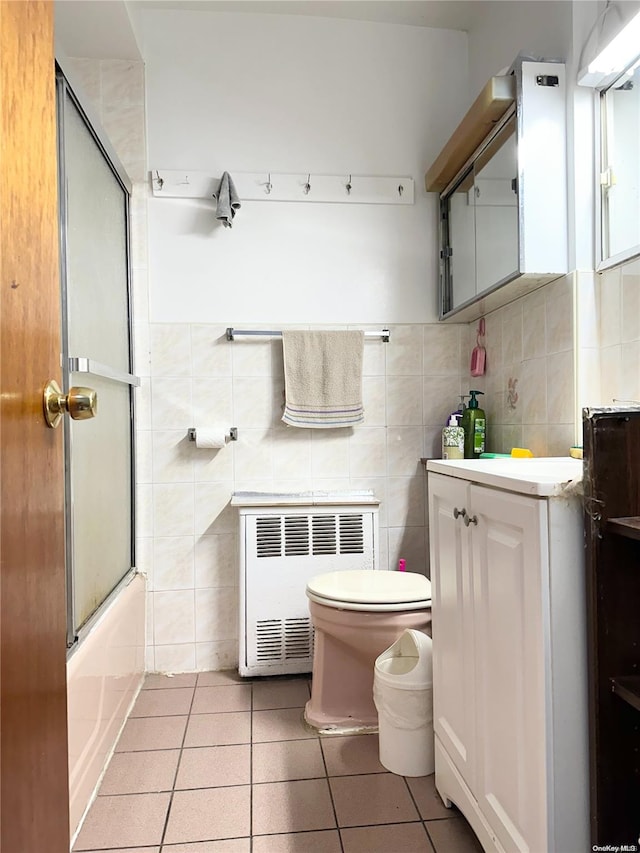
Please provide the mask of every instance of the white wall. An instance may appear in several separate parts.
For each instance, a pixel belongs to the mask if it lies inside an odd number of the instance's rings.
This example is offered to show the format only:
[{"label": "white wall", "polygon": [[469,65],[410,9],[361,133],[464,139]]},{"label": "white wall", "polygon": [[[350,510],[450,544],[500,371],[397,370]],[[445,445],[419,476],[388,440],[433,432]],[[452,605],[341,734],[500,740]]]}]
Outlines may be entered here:
[{"label": "white wall", "polygon": [[640,405],[640,260],[636,259],[597,276],[597,295],[599,302],[600,387],[600,399],[591,400],[593,405],[609,406],[631,404]]},{"label": "white wall", "polygon": [[[137,349],[136,372],[150,377],[150,406],[139,406],[139,553],[150,578],[148,668],[160,670],[219,669],[237,663],[237,515],[228,507],[232,491],[371,488],[381,500],[381,565],[395,567],[400,556],[413,571],[427,571],[425,476],[419,457],[439,453],[440,431],[462,390],[462,326],[436,326],[437,256],[436,196],[424,193],[422,176],[439,151],[441,121],[450,123],[466,92],[466,37],[463,33],[325,19],[142,9],[147,91],[148,168],[242,172],[249,171],[412,175],[416,183],[416,204],[408,207],[244,201],[231,230],[215,223],[213,203],[149,198],[149,350]],[[224,326],[278,328],[291,326],[391,326],[391,342],[366,341],[364,379],[365,424],[357,429],[297,430],[282,425],[283,368],[281,343],[267,339],[225,341]],[[185,437],[190,425],[209,422],[238,426],[238,441],[216,453],[198,450]]]},{"label": "white wall", "polygon": [[415,206],[244,202],[231,231],[215,223],[213,203],[160,199],[150,200],[151,322],[219,322],[222,317],[234,324],[433,322],[436,318],[437,254],[437,196],[423,192],[423,174],[438,152],[442,137],[440,129],[462,111],[466,93],[466,35],[462,32],[305,17],[142,10],[147,77],[148,161],[150,168],[206,170],[213,175],[249,171],[413,176],[417,184]]},{"label": "white wall", "polygon": [[516,0],[508,3],[503,0],[483,0],[482,12],[469,35],[469,102],[470,104],[490,77],[509,67],[519,53],[546,59],[570,59],[572,44],[571,20],[573,3],[569,0]]}]

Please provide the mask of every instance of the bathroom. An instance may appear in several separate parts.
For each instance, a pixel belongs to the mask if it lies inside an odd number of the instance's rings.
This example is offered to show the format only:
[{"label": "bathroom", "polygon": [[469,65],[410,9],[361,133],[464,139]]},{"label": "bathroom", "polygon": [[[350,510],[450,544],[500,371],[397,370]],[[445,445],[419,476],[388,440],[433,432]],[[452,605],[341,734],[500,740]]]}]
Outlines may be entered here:
[{"label": "bathroom", "polygon": [[[320,15],[292,14],[294,6],[317,8],[318,4],[273,4],[276,15],[248,4],[131,3],[123,19],[124,4],[56,3],[58,41],[133,182],[131,251],[135,369],[142,382],[136,398],[136,567],[140,573],[109,611],[115,624],[135,625],[130,653],[142,673],[189,673],[233,669],[237,663],[237,516],[228,503],[233,491],[372,489],[381,500],[380,565],[394,569],[402,557],[411,571],[428,571],[426,476],[420,458],[439,455],[441,426],[469,386],[469,361],[478,323],[438,323],[437,198],[423,191],[423,175],[487,79],[510,65],[520,51],[566,59],[570,82],[601,4],[577,2],[483,2],[446,4],[449,16],[426,28],[411,20],[352,19],[353,4],[324,4]],[[639,398],[637,270],[631,263],[597,276],[593,268],[594,177],[589,141],[592,137],[592,92],[568,84],[570,173],[569,236],[571,273],[486,316],[487,375],[480,380],[490,427],[490,450],[529,447],[535,455],[564,455],[579,439],[581,407]],[[225,340],[226,327],[274,329],[285,327],[391,329],[390,342],[366,339],[363,378],[365,425],[353,431],[295,432],[280,423],[283,366],[281,342],[269,338]],[[243,203],[230,230],[215,224],[213,203],[153,198],[148,174],[155,169],[245,172],[365,175],[408,175],[415,180],[415,205],[382,205]],[[88,636],[85,649],[69,660],[70,751],[86,760],[85,742],[73,745],[74,682],[84,691],[97,668]],[[186,434],[195,423],[236,425],[239,439],[214,454],[195,449]],[[132,674],[127,691],[106,681],[98,689],[118,694],[105,728],[119,730],[140,680]],[[72,773],[72,835],[98,777]],[[122,639],[104,620],[93,641],[101,651]],[[92,736],[99,762],[111,753],[108,738],[97,726]]]}]

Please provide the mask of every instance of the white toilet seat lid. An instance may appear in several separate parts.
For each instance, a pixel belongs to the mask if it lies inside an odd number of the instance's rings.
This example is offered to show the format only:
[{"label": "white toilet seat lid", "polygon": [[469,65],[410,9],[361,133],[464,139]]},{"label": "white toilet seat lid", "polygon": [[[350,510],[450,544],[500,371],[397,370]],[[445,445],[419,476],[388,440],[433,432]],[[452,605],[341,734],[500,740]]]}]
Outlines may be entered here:
[{"label": "white toilet seat lid", "polygon": [[379,570],[348,570],[331,572],[318,575],[308,580],[306,589],[309,599],[319,602],[325,600],[328,604],[342,602],[363,605],[387,605],[396,605],[393,609],[398,609],[397,605],[407,604],[419,605],[428,606],[431,599],[431,583],[425,576],[416,573]]}]

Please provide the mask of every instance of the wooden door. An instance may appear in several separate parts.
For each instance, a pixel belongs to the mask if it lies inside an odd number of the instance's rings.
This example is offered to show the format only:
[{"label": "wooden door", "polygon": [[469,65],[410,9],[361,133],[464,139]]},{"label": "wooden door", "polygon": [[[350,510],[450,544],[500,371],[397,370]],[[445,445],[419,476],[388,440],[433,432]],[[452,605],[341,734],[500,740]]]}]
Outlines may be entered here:
[{"label": "wooden door", "polygon": [[1,367],[0,448],[1,496],[0,653],[0,847],[3,853],[69,853],[66,688],[64,517],[62,431],[47,428],[42,413],[42,388],[51,377],[61,383],[58,248],[58,225],[53,30],[53,4],[39,0],[0,0],[0,97],[2,105],[0,191],[0,345]]},{"label": "wooden door", "polygon": [[475,791],[475,710],[474,697],[475,675],[473,637],[472,584],[469,547],[469,533],[463,522],[465,512],[469,511],[469,486],[465,481],[429,473],[429,495],[432,601],[434,732],[471,791]]},{"label": "wooden door", "polygon": [[505,852],[549,851],[547,811],[547,750],[545,703],[548,692],[545,676],[545,641],[549,628],[547,518],[545,501],[473,485],[471,489],[471,507],[475,521],[470,526],[473,552],[475,645],[477,660],[476,722],[477,728],[477,796],[479,807]]}]

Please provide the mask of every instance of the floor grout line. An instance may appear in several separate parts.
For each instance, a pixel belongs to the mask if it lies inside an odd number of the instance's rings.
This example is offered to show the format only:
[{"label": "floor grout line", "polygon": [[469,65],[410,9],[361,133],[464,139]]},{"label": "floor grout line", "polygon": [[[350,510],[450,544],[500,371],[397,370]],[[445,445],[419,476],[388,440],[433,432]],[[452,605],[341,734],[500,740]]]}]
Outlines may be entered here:
[{"label": "floor grout line", "polygon": [[[286,705],[274,708],[255,708],[256,701],[259,703],[264,695],[253,690],[257,680],[246,682],[241,686],[250,686],[249,697],[249,709],[217,711],[194,712],[198,696],[198,687],[239,686],[235,683],[227,685],[199,685],[199,673],[194,686],[188,687],[182,686],[169,689],[192,690],[188,712],[179,714],[156,714],[145,717],[133,717],[130,719],[155,719],[185,717],[180,744],[172,747],[158,747],[142,750],[125,750],[115,753],[121,755],[135,755],[142,752],[179,752],[173,776],[172,786],[161,790],[106,794],[99,797],[125,797],[135,795],[169,795],[167,807],[159,843],[138,845],[141,853],[146,850],[162,853],[170,853],[176,847],[193,843],[195,851],[197,845],[236,840],[244,842],[248,845],[241,848],[251,853],[258,848],[254,839],[285,835],[303,837],[308,834],[325,832],[338,841],[340,853],[344,853],[346,842],[343,837],[343,831],[355,829],[362,831],[369,830],[374,837],[376,829],[384,827],[404,827],[420,825],[425,836],[435,853],[439,853],[429,829],[431,825],[435,831],[435,825],[458,818],[460,813],[425,819],[422,815],[419,803],[423,798],[421,786],[412,788],[407,777],[401,777],[416,815],[404,820],[389,820],[383,823],[370,823],[364,822],[342,827],[339,824],[337,813],[338,795],[344,797],[345,792],[354,790],[350,787],[334,792],[331,780],[348,779],[356,779],[360,777],[375,777],[396,776],[385,769],[330,774],[328,765],[339,756],[341,763],[338,768],[343,767],[350,770],[348,760],[349,750],[343,753],[342,748],[338,748],[335,753],[325,753],[325,748],[331,743],[337,743],[342,739],[354,739],[361,736],[349,734],[325,737],[309,732],[307,737],[282,737],[277,740],[256,741],[254,727],[257,713],[274,712],[285,711],[303,711],[304,705]],[[166,842],[167,834],[176,793],[184,792],[209,791],[234,788],[245,788],[249,787],[249,835],[210,838],[193,841],[178,841]],[[258,786],[263,787],[267,785],[288,785],[299,782],[313,781],[320,783],[323,779],[328,793],[334,822],[333,826],[314,829],[284,830],[254,834],[254,792]],[[205,784],[186,788],[176,788],[186,750],[192,753],[199,749],[213,750],[220,747],[245,747],[237,753],[246,761],[247,756],[246,747],[249,747],[248,759],[249,763],[248,781],[234,784],[209,785]],[[295,775],[291,778],[254,781],[254,775],[256,768],[256,758],[254,754],[254,747],[261,745],[265,746],[283,744],[288,744],[295,755],[295,744],[304,744],[310,741],[317,743],[320,750],[323,774],[310,776],[304,775],[307,768],[307,764],[300,764],[300,775]],[[191,722],[204,715],[219,717],[231,715],[236,716],[249,713],[249,739],[228,743],[201,744],[186,746],[187,737]],[[198,730],[213,732],[213,737],[219,730],[215,720],[211,720],[211,730],[208,723]],[[305,754],[315,754],[315,747],[298,753],[295,760],[300,761]],[[175,825],[173,833],[175,837],[182,837],[182,822]],[[353,817],[375,818],[376,815],[355,811]],[[203,824],[202,828],[213,832],[218,824]],[[204,759],[194,756],[194,768],[199,767],[198,762]],[[274,823],[265,818],[263,830]],[[113,851],[130,849],[128,847],[110,847]],[[201,778],[208,779],[206,761],[203,766],[205,775]],[[466,846],[463,841],[460,851],[475,849]],[[153,766],[161,768],[166,762],[159,761]],[[163,688],[150,688],[145,692],[152,693]],[[453,824],[450,829],[442,828],[441,832],[449,832],[454,830]],[[369,755],[367,746],[363,755]],[[268,751],[262,760],[268,760]],[[289,764],[288,773],[294,768]],[[247,778],[243,772],[239,778]],[[96,849],[91,846],[84,851]],[[317,791],[323,787],[318,783]],[[417,830],[411,829],[414,836]],[[309,693],[309,681],[306,686]],[[287,750],[280,754],[287,755]],[[217,778],[224,778],[221,773]],[[292,841],[294,845],[301,842]],[[232,724],[230,730],[235,730]],[[216,753],[210,753],[214,758]],[[383,786],[388,783],[380,782]],[[290,721],[290,717],[283,718]],[[198,777],[191,777],[198,781]],[[230,760],[234,760],[232,754]]]},{"label": "floor grout line", "polygon": [[197,686],[197,678],[195,687],[194,685],[189,710],[184,729],[180,748],[180,752],[174,774],[173,785],[161,836],[159,850],[162,851],[172,809],[176,783],[178,778],[184,748],[184,744],[189,726],[189,722],[191,717],[191,712],[195,698]]}]

